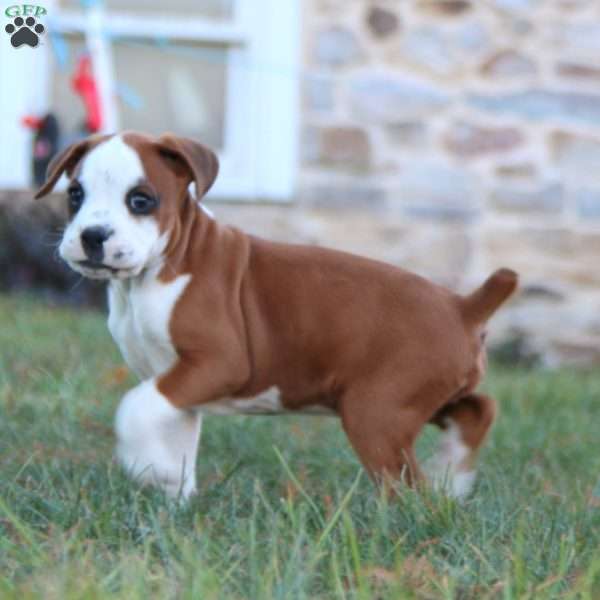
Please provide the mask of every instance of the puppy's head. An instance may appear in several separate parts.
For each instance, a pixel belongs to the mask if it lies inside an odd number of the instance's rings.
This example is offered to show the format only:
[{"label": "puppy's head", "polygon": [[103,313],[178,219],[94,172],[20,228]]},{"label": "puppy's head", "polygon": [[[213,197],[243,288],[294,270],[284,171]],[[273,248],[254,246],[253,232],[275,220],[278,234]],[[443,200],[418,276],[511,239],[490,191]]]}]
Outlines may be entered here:
[{"label": "puppy's head", "polygon": [[210,189],[218,173],[218,160],[213,152],[198,142],[168,134],[155,138],[133,133],[109,136],[94,136],[74,144],[55,157],[49,165],[46,181],[34,197],[39,198],[49,193],[63,173],[67,175],[69,183],[66,199],[70,218],[59,247],[60,256],[75,270],[88,277],[98,279],[125,279],[140,274],[144,269],[160,264],[171,239],[181,229],[181,220],[188,212],[186,204],[192,201],[187,188],[194,181],[198,200]]}]

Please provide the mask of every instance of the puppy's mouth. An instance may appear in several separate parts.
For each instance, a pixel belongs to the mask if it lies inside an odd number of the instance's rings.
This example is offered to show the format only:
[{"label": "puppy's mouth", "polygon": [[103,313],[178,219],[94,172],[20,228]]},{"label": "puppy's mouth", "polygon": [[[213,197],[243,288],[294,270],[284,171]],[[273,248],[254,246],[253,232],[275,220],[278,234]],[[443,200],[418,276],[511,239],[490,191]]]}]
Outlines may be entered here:
[{"label": "puppy's mouth", "polygon": [[108,270],[110,272],[115,274],[119,272],[124,269],[119,269],[99,262],[88,260],[83,260],[81,261],[77,261],[77,264],[82,267],[96,271],[104,270]]},{"label": "puppy's mouth", "polygon": [[73,269],[89,279],[107,280],[110,279],[125,279],[136,275],[138,271],[135,267],[122,267],[118,268],[100,262],[88,260],[81,260],[70,263]]}]

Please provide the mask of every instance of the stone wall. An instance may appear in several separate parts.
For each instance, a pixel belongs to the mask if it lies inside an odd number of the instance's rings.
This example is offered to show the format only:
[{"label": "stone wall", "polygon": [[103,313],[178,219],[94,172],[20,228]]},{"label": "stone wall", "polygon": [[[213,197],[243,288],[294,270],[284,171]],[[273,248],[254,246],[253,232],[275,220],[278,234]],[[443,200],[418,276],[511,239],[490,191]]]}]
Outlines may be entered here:
[{"label": "stone wall", "polygon": [[[496,321],[497,334],[522,335],[527,349],[542,353],[546,363],[600,363],[600,2],[593,0],[304,0],[304,41],[302,171],[299,205],[305,210],[330,210],[336,215],[327,232],[319,230],[324,239],[401,263],[458,288],[467,288],[496,266],[508,265],[522,272],[522,294]],[[377,234],[366,224],[376,222]]]},{"label": "stone wall", "polygon": [[[545,364],[600,364],[600,1],[592,0],[301,0],[304,12],[304,40],[302,162],[298,199],[288,205],[211,205],[219,219],[272,239],[328,245],[385,260],[412,269],[461,291],[472,288],[497,266],[511,266],[522,274],[521,294],[492,321],[490,341],[525,355],[539,356]],[[16,269],[14,252],[24,235],[8,208],[27,203],[30,194],[4,194],[5,233],[0,232],[0,254],[11,281],[37,281],[50,267],[33,256],[26,243],[28,269]],[[43,240],[43,232],[31,230],[34,239]],[[81,294],[84,285],[73,288]]]}]

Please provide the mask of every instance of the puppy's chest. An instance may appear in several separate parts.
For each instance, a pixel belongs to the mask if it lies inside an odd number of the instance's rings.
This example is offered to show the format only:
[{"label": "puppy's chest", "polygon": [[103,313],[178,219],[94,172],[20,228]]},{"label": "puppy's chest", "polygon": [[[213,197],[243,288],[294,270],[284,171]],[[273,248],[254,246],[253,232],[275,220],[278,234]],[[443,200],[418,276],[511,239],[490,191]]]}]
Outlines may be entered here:
[{"label": "puppy's chest", "polygon": [[109,316],[108,323],[109,329],[129,367],[140,377],[144,379],[159,375],[171,368],[177,357],[170,333],[170,324],[174,308],[190,279],[190,275],[184,275],[167,284],[148,277],[142,280],[124,283],[114,281],[109,287]]}]

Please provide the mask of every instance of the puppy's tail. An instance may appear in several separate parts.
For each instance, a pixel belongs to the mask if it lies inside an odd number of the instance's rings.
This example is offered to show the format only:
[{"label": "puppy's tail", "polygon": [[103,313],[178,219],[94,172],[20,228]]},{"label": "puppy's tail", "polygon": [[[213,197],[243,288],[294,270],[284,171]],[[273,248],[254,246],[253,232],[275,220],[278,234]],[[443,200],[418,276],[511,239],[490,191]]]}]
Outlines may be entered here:
[{"label": "puppy's tail", "polygon": [[483,324],[493,315],[500,306],[516,290],[518,283],[518,274],[510,269],[502,268],[493,273],[483,284],[482,286],[469,295],[461,298],[460,307],[463,317],[468,324],[473,325]]}]

